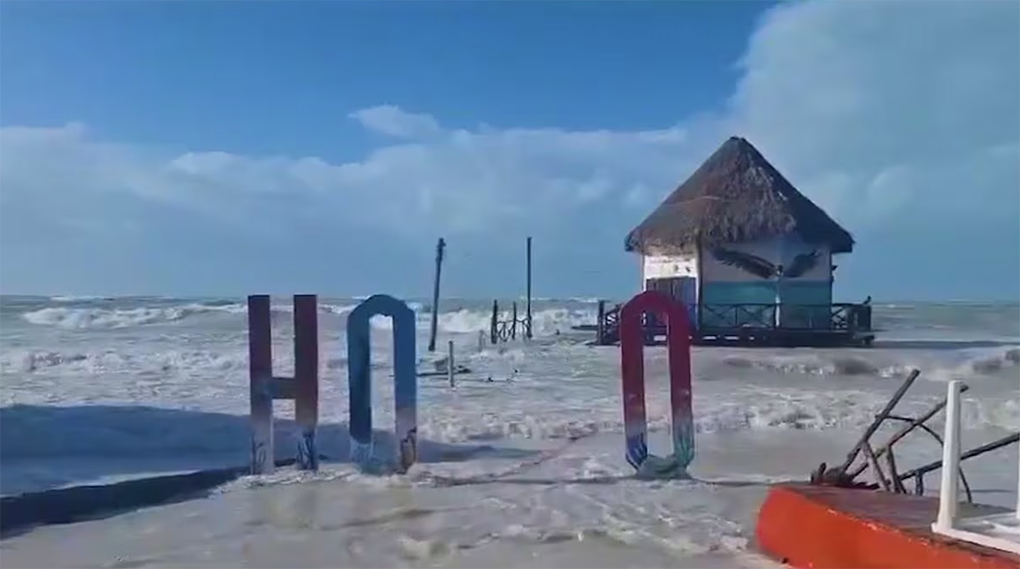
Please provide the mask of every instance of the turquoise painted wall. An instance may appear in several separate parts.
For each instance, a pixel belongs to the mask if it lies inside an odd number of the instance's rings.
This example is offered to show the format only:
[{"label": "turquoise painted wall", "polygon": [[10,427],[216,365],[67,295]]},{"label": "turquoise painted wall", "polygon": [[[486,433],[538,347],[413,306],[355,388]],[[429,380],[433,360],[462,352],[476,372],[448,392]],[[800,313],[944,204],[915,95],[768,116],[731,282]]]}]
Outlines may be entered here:
[{"label": "turquoise painted wall", "polygon": [[[739,282],[712,282],[703,284],[701,300],[701,326],[710,327],[759,326],[763,322],[772,323],[775,317],[774,306],[776,299],[776,282],[762,280]],[[829,326],[829,306],[831,302],[831,281],[784,281],[780,284],[781,292],[780,325],[786,327],[825,328]],[[736,310],[721,305],[758,304],[769,306],[747,306]],[[719,306],[713,310],[713,305]]]},{"label": "turquoise painted wall", "polygon": [[831,283],[827,281],[783,281],[778,284],[781,288],[781,298],[783,303],[806,305],[827,305],[831,304]]},{"label": "turquoise painted wall", "polygon": [[[775,289],[773,281],[760,281],[730,282],[707,282],[702,285],[701,307],[701,326],[708,327],[761,326],[761,322],[770,322],[774,319]],[[736,305],[739,304],[760,304],[769,306],[747,307],[736,309],[722,305]]]},{"label": "turquoise painted wall", "polygon": [[733,304],[750,303],[773,304],[775,300],[775,287],[773,282],[762,280],[763,281],[740,282],[707,282],[702,284],[702,304]]},{"label": "turquoise painted wall", "polygon": [[830,281],[783,281],[781,285],[781,296],[780,325],[784,327],[799,328],[824,329],[829,327],[831,316],[832,287]]}]

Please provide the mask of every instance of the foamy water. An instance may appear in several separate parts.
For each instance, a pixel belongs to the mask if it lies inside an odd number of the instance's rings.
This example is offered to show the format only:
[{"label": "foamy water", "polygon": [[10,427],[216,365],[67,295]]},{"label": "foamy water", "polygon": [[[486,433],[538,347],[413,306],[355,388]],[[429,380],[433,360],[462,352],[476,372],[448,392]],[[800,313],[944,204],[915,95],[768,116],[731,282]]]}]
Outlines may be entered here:
[{"label": "foamy water", "polygon": [[[594,322],[595,303],[584,299],[535,302],[535,340],[478,349],[478,331],[488,331],[490,302],[442,301],[439,344],[454,340],[458,361],[472,369],[451,390],[443,377],[421,378],[419,420],[422,460],[407,476],[367,477],[347,465],[345,319],[357,299],[321,299],[321,453],[333,458],[317,476],[290,472],[228,484],[214,498],[139,511],[105,520],[41,529],[5,541],[4,561],[19,566],[104,566],[116,561],[137,566],[328,566],[561,566],[565,567],[750,566],[765,564],[751,549],[754,513],[770,481],[804,478],[820,461],[837,462],[913,366],[924,372],[899,412],[923,410],[945,395],[945,381],[960,378],[972,385],[963,405],[967,446],[994,439],[1020,428],[1020,309],[1015,305],[900,305],[875,307],[876,325],[886,330],[873,350],[695,348],[694,399],[697,433],[696,481],[636,482],[623,459],[618,348],[584,346],[590,335],[570,332],[571,325]],[[247,459],[247,356],[244,303],[239,299],[134,299],[4,297],[2,307],[1,491],[8,494],[171,471],[244,464]],[[1016,464],[1015,448],[968,467],[983,502],[1015,504],[1016,473],[1000,465]],[[374,319],[375,429],[388,430],[393,423],[388,320]],[[646,349],[652,452],[665,449],[664,433],[669,421],[664,351]],[[290,309],[282,298],[274,309],[277,374],[291,372]],[[897,455],[902,468],[939,458],[937,444],[917,437]],[[425,303],[416,303],[423,370],[436,357],[425,353],[429,316]],[[277,449],[281,458],[293,454],[292,425],[279,425]],[[278,403],[278,417],[290,417],[291,406]]]}]

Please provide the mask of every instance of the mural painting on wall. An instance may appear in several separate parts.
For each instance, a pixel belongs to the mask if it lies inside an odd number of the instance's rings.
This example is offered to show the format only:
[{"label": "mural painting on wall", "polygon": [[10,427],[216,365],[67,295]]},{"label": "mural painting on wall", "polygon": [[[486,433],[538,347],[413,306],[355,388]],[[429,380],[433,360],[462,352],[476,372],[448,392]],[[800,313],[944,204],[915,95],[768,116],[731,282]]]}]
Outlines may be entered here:
[{"label": "mural painting on wall", "polygon": [[711,254],[716,260],[725,265],[736,267],[746,272],[764,279],[777,277],[796,278],[803,275],[809,271],[818,263],[820,255],[817,250],[796,255],[785,269],[781,264],[777,265],[763,258],[753,254],[720,247],[710,249]]}]

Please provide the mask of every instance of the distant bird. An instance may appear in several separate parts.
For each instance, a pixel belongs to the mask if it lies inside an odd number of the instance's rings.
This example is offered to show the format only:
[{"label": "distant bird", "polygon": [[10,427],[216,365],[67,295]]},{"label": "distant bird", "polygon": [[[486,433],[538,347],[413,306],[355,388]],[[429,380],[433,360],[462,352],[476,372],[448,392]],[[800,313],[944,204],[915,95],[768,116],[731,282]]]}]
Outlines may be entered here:
[{"label": "distant bird", "polygon": [[788,267],[784,270],[784,266],[775,264],[754,254],[719,247],[709,250],[713,257],[722,264],[729,266],[734,266],[744,271],[764,279],[779,277],[796,278],[803,275],[816,265],[820,256],[817,250],[796,255]]}]

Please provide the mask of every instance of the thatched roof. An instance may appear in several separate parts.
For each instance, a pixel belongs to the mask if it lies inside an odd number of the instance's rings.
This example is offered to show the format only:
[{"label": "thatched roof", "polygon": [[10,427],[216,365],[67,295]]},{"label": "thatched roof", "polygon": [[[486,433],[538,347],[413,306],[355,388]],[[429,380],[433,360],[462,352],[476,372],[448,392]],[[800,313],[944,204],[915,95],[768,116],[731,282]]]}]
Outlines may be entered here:
[{"label": "thatched roof", "polygon": [[699,239],[707,246],[757,240],[795,232],[808,243],[829,245],[833,253],[851,252],[854,244],[853,237],[822,210],[796,189],[745,138],[731,137],[627,236],[625,246],[627,251],[666,253],[688,251],[694,248]]}]

